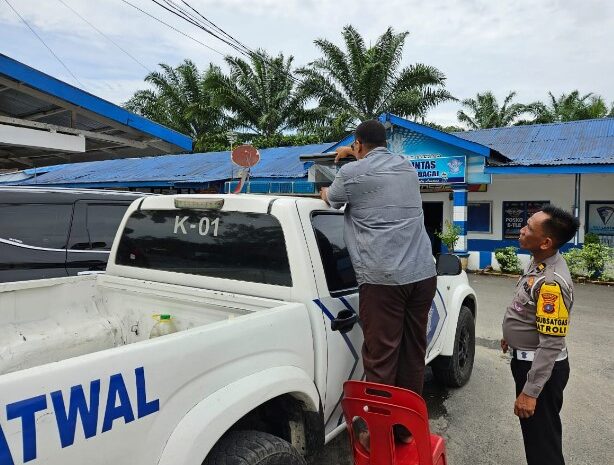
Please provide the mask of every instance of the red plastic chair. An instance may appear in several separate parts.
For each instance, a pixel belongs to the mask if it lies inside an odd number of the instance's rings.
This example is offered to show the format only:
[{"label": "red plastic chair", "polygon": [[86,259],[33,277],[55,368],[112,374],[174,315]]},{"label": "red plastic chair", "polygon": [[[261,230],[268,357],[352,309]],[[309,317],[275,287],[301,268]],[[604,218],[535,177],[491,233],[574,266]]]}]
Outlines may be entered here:
[{"label": "red plastic chair", "polygon": [[[346,381],[344,385],[344,395],[342,405],[353,451],[355,465],[446,465],[447,461],[444,438],[430,433],[427,410],[424,399],[414,392],[404,389],[375,383],[356,381]],[[367,425],[370,435],[370,451],[366,451],[364,447],[357,441],[354,430],[354,420],[357,416],[362,418]],[[403,425],[412,432],[414,440],[407,444],[395,442],[392,427],[397,424]]]}]

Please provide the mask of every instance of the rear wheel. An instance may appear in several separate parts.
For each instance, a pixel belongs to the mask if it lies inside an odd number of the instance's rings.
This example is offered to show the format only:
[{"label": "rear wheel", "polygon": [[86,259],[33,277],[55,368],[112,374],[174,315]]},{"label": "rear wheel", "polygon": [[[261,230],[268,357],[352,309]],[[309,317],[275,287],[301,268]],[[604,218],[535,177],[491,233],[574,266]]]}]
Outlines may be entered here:
[{"label": "rear wheel", "polygon": [[224,436],[213,448],[202,465],[306,465],[304,458],[290,443],[276,436],[267,433],[256,431],[233,431]]},{"label": "rear wheel", "polygon": [[432,364],[433,373],[436,379],[441,383],[450,387],[460,387],[467,383],[471,376],[474,361],[475,351],[475,323],[471,311],[468,307],[463,305],[460,310],[455,337],[454,346],[454,351],[452,356],[440,356],[436,358]]}]

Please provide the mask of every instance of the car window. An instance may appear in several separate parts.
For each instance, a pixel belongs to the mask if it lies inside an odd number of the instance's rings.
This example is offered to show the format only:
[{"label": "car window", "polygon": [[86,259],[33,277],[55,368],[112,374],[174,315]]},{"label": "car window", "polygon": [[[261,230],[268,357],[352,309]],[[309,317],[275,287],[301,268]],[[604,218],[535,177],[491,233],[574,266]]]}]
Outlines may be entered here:
[{"label": "car window", "polygon": [[343,238],[344,226],[343,214],[333,213],[314,213],[312,216],[312,224],[323,265],[328,288],[331,293],[338,293],[349,290],[354,290],[357,286],[356,278],[347,247]]},{"label": "car window", "polygon": [[190,210],[150,211],[145,210],[132,213],[122,233],[115,264],[144,268],[284,286],[292,285],[285,240],[279,221],[273,215],[241,212],[223,212],[216,210]]},{"label": "car window", "polygon": [[66,249],[68,230],[72,213],[72,204],[0,204],[0,238],[20,244],[39,247],[58,249]]},{"label": "car window", "polygon": [[92,250],[109,250],[115,237],[117,230],[129,204],[88,204],[87,209],[87,228]]},{"label": "car window", "polygon": [[83,200],[76,203],[72,226],[71,227],[69,243],[69,249],[74,250],[110,250],[118,228],[127,208],[131,202],[117,202],[111,203],[105,202],[83,201]]}]

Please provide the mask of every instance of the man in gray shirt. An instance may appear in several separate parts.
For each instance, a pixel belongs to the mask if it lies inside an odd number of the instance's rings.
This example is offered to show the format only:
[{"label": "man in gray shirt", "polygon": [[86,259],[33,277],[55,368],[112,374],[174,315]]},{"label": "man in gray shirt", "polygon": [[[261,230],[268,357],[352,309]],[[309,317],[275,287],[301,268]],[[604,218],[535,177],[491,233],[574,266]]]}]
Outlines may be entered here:
[{"label": "man in gray shirt", "polygon": [[534,255],[527,269],[516,285],[515,295],[504,316],[501,346],[504,352],[511,350],[512,354],[511,370],[515,381],[517,398],[514,405],[514,412],[520,420],[528,465],[564,465],[562,450],[562,429],[560,416],[563,400],[563,391],[567,383],[570,371],[565,340],[569,325],[569,314],[573,305],[573,284],[566,262],[559,252],[559,248],[573,237],[578,228],[578,220],[568,212],[552,206],[546,206],[528,219],[527,225],[520,230],[519,245]]},{"label": "man in gray shirt", "polygon": [[362,356],[367,381],[399,386],[422,394],[427,340],[426,331],[428,315],[436,290],[436,271],[430,242],[425,227],[417,172],[406,157],[388,152],[386,141],[386,130],[379,121],[371,120],[360,123],[355,132],[355,141],[352,146],[339,149],[337,159],[353,155],[358,159],[341,167],[330,188],[323,188],[320,196],[334,208],[345,206],[345,223],[344,236],[359,285],[359,311],[364,333]]}]

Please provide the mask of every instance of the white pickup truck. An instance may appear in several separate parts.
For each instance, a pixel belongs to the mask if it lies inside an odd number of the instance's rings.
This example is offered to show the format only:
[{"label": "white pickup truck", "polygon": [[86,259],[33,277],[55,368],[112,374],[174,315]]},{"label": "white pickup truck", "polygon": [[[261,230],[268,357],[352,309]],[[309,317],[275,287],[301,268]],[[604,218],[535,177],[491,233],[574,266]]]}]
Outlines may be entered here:
[{"label": "white pickup truck", "polygon": [[[106,274],[0,284],[0,465],[34,464],[191,465],[240,463],[244,464],[297,465],[344,429],[340,400],[344,380],[363,378],[361,355],[362,331],[357,317],[358,297],[354,275],[343,239],[343,213],[331,209],[318,199],[243,195],[146,197],[133,202],[121,223],[112,248]],[[455,387],[468,381],[473,367],[476,297],[454,256],[445,256],[439,263],[438,290],[429,316],[427,361],[432,363],[436,377]],[[150,340],[153,314],[170,313],[178,332]]]}]

